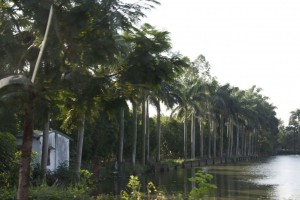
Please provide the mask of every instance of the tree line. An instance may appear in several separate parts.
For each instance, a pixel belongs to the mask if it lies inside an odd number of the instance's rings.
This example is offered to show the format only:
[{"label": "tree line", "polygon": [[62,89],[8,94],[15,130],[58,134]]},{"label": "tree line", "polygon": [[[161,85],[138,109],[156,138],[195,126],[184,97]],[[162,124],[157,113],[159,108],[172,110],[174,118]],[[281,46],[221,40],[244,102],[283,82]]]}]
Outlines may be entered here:
[{"label": "tree line", "polygon": [[[45,140],[50,128],[57,129],[70,134],[75,139],[73,151],[75,170],[78,174],[83,160],[97,162],[117,159],[119,163],[130,161],[133,166],[138,162],[144,165],[150,162],[159,162],[165,158],[181,158],[186,159],[243,156],[265,153],[272,153],[277,143],[279,121],[276,117],[275,108],[256,86],[244,90],[229,84],[221,84],[210,73],[210,65],[204,56],[200,55],[194,60],[173,51],[169,32],[160,30],[149,24],[139,24],[140,20],[145,16],[144,12],[160,4],[156,0],[143,0],[138,3],[128,3],[118,0],[86,1],[79,0],[61,1],[28,1],[8,0],[0,2],[0,79],[0,116],[1,120],[0,131],[16,135],[20,130],[24,131],[21,161],[19,176],[18,199],[26,199],[28,195],[31,150],[33,129],[43,130]],[[35,82],[31,81],[36,67],[36,61],[43,45],[48,18],[52,20]],[[42,169],[46,170],[47,152],[43,146]],[[162,112],[162,104],[171,110],[171,116],[165,116]],[[148,111],[151,104],[156,110],[156,117],[150,117]],[[52,6],[53,14],[49,18],[49,11]]]}]

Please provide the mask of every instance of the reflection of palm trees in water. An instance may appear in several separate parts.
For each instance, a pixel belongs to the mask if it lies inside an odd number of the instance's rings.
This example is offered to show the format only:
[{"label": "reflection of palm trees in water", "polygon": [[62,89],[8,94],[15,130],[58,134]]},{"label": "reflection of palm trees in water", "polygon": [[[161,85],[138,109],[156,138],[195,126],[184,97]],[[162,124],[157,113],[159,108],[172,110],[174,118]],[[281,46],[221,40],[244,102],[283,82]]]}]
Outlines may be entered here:
[{"label": "reflection of palm trees in water", "polygon": [[185,168],[183,169],[184,173],[184,177],[183,175],[184,181],[184,196],[187,197],[188,191],[188,182],[187,178],[188,180],[187,175],[187,168]]},{"label": "reflection of palm trees in water", "polygon": [[113,177],[113,193],[114,195],[118,195],[120,194],[119,191],[120,193],[119,184],[121,181],[119,179],[117,174],[114,174]]},{"label": "reflection of palm trees in water", "polygon": [[[191,177],[195,177],[195,168],[191,168]],[[195,186],[195,181],[191,181],[191,189],[195,188],[196,184]]]}]

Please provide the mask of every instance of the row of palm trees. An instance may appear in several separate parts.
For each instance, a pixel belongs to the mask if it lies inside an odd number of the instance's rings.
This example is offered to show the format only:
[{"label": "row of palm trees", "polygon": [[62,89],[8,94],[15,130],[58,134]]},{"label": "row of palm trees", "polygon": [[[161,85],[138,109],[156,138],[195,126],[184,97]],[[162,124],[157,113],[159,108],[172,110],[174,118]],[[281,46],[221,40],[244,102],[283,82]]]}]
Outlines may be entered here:
[{"label": "row of palm trees", "polygon": [[[160,121],[161,115],[161,103],[164,103],[172,112],[171,117],[175,117],[179,119],[183,122],[184,130],[184,140],[183,155],[185,159],[191,158],[191,159],[208,157],[207,158],[242,156],[247,156],[264,152],[264,146],[260,141],[270,138],[278,133],[278,127],[279,121],[276,117],[275,107],[267,101],[269,99],[261,94],[261,89],[254,86],[246,90],[242,90],[229,84],[220,85],[216,79],[210,76],[209,71],[210,67],[204,56],[200,55],[194,62],[188,62],[189,66],[180,74],[170,81],[163,81],[159,87],[150,90],[142,94],[141,102],[142,106],[142,138],[143,144],[142,163],[144,164],[149,161],[149,146],[146,147],[149,130],[147,133],[147,111],[148,101],[156,107],[157,111],[156,122],[157,120],[156,141],[157,148],[156,159],[158,163],[161,159],[160,151],[161,145],[161,125]],[[135,164],[136,144],[136,129],[135,127],[132,158],[133,164]],[[134,102],[133,113],[136,113],[138,103]],[[200,154],[196,156],[196,148],[200,148]],[[196,132],[198,132],[200,141],[196,141]],[[136,126],[138,118],[134,117],[134,126]],[[190,139],[190,145],[188,145],[188,139]],[[195,147],[197,143],[200,147]],[[187,152],[190,147],[190,153]]]}]

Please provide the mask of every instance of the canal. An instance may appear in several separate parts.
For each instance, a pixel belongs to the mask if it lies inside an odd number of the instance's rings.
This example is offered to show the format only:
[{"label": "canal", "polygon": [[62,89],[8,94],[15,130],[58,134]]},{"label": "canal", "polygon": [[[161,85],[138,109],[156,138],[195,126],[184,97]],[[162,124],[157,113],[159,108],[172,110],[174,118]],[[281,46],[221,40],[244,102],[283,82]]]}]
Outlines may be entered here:
[{"label": "canal", "polygon": [[[209,199],[222,199],[226,200],[233,199],[272,199],[277,200],[285,199],[292,200],[300,199],[300,155],[280,155],[266,158],[260,161],[256,161],[226,164],[222,165],[198,167],[194,168],[171,170],[167,172],[153,174],[145,176],[139,176],[142,184],[146,185],[147,182],[152,181],[161,190],[168,194],[180,193],[187,196],[194,185],[187,179],[194,175],[197,170],[202,170],[211,174],[214,176],[213,183],[217,185],[218,188],[211,194]],[[124,189],[128,181],[128,177],[119,177],[115,176],[108,179],[100,185],[100,191],[104,193],[119,194],[120,190]]]}]

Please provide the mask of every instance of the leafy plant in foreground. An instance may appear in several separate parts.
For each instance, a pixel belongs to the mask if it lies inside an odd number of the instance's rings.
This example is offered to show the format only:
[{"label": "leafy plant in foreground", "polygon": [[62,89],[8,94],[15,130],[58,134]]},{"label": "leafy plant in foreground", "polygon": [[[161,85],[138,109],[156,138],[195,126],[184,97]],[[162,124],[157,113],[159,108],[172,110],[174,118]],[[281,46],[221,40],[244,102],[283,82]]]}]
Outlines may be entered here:
[{"label": "leafy plant in foreground", "polygon": [[213,190],[217,188],[217,186],[211,183],[210,183],[213,178],[213,175],[201,171],[197,171],[199,172],[196,172],[195,177],[193,177],[189,178],[189,181],[194,182],[196,183],[196,187],[193,188],[189,194],[189,199],[200,199],[204,196],[208,194]]},{"label": "leafy plant in foreground", "polygon": [[127,185],[127,190],[125,191],[121,191],[121,199],[126,200],[137,200],[146,199],[151,200],[149,199],[161,200],[166,199],[162,192],[158,191],[157,191],[156,187],[153,182],[149,181],[146,187],[147,190],[145,194],[141,192],[140,193],[141,184],[138,177],[136,176],[131,175],[129,181],[129,182]]}]

